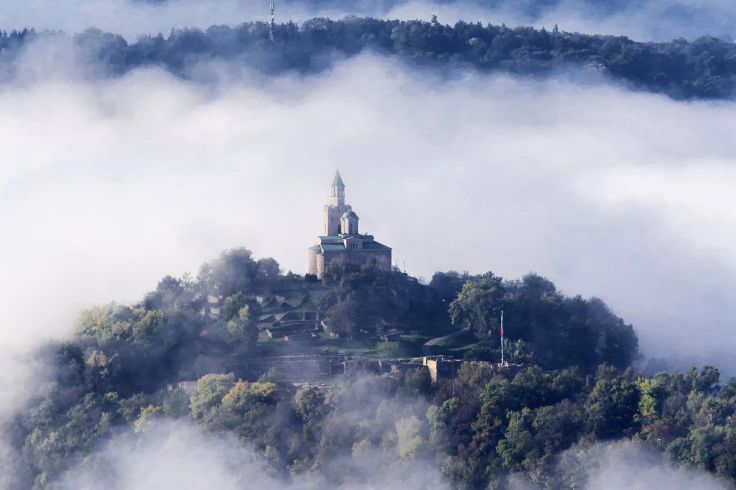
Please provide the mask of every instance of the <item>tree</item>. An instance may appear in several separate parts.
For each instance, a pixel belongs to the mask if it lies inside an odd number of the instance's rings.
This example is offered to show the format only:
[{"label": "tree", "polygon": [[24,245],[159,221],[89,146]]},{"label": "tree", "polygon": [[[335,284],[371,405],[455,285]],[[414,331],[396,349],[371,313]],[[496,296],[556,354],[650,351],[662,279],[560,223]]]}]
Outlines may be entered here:
[{"label": "tree", "polygon": [[330,308],[327,313],[327,324],[330,331],[344,337],[352,338],[358,333],[360,325],[360,319],[358,316],[358,304],[353,295],[349,295]]},{"label": "tree", "polygon": [[244,248],[237,248],[222,252],[219,258],[202,266],[198,276],[198,281],[208,290],[223,296],[229,296],[238,292],[253,292],[259,277],[259,264],[252,257],[252,252]]},{"label": "tree", "polygon": [[220,419],[218,425],[234,431],[245,441],[259,441],[263,446],[272,445],[276,435],[270,426],[270,422],[274,414],[274,407],[276,400],[276,385],[268,382],[263,383],[259,382],[250,383],[239,379],[222,398],[221,403]]},{"label": "tree", "polygon": [[692,368],[688,373],[688,380],[691,386],[691,390],[707,394],[712,394],[718,391],[720,376],[718,369],[711,366],[704,366],[699,374],[697,368]]},{"label": "tree", "polygon": [[276,260],[272,258],[262,258],[257,261],[258,273],[258,280],[262,288],[270,285],[274,285],[281,277],[281,271],[280,266]]},{"label": "tree", "polygon": [[473,278],[467,272],[459,273],[456,271],[449,271],[447,272],[436,272],[432,277],[429,286],[438,296],[439,301],[448,307],[462,289],[464,284]]},{"label": "tree", "polygon": [[244,351],[252,351],[256,345],[258,337],[258,333],[257,322],[261,312],[260,306],[253,296],[249,296],[242,292],[240,292],[226,298],[223,302],[219,321],[223,323],[225,328]]},{"label": "tree", "polygon": [[409,458],[414,457],[421,448],[424,441],[421,435],[422,424],[418,418],[412,415],[412,416],[398,420],[395,424],[397,436],[397,444],[398,454],[400,458]]},{"label": "tree", "polygon": [[449,311],[452,324],[457,328],[468,328],[480,338],[495,338],[495,334],[498,330],[500,314],[503,307],[503,297],[506,292],[501,278],[496,276],[489,272],[477,279],[466,282],[457,297],[450,305]]},{"label": "tree", "polygon": [[598,370],[596,377],[596,382],[586,401],[585,406],[588,416],[589,429],[600,439],[609,439],[632,433],[636,426],[636,416],[639,410],[640,399],[641,395],[632,371],[628,370],[619,376],[611,366],[601,365]]},{"label": "tree", "polygon": [[231,373],[229,374],[208,374],[203,376],[197,380],[197,393],[191,398],[190,407],[192,415],[195,419],[204,420],[211,414],[213,410],[219,406],[225,394],[228,393],[235,383],[235,376]]},{"label": "tree", "polygon": [[519,281],[506,281],[490,273],[466,282],[457,297],[450,305],[450,318],[455,328],[469,328],[480,340],[479,344],[468,351],[468,355],[487,359],[495,356],[500,347],[499,333],[501,310],[504,314],[504,337],[508,343],[514,362],[534,362],[551,369],[579,366],[588,371],[593,370],[600,362],[607,362],[619,368],[627,368],[637,355],[638,341],[633,327],[614,315],[603,302],[595,298],[588,300],[578,297],[568,298],[558,292],[552,282],[536,274],[527,274]]}]

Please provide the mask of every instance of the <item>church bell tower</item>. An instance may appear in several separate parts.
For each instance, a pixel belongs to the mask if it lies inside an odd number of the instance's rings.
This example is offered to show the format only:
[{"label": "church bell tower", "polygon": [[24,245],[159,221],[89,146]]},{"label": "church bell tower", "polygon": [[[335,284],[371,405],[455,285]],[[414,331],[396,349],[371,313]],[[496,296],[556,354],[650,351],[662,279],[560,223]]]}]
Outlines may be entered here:
[{"label": "church bell tower", "polygon": [[333,178],[330,204],[341,209],[345,209],[345,186],[338,170]]},{"label": "church bell tower", "polygon": [[323,236],[335,236],[342,233],[341,226],[341,217],[345,212],[350,210],[350,206],[346,206],[345,201],[345,186],[338,170],[336,172],[332,182],[332,187],[329,204],[324,206],[323,219]]}]

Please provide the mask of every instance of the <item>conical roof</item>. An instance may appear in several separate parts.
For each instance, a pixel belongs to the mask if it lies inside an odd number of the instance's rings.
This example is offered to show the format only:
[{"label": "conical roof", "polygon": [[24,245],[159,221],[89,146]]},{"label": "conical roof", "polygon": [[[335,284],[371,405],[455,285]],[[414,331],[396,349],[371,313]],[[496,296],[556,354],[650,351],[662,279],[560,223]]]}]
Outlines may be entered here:
[{"label": "conical roof", "polygon": [[345,187],[345,186],[338,170],[338,172],[337,170],[333,179],[332,185],[335,186],[341,187]]}]

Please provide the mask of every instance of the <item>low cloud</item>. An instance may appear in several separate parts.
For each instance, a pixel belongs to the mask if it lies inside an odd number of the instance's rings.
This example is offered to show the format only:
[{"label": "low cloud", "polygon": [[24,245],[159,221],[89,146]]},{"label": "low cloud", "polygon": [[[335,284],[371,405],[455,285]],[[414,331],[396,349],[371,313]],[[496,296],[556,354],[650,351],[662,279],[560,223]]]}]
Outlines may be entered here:
[{"label": "low cloud", "polygon": [[[466,72],[443,78],[382,57],[360,56],[318,76],[269,78],[223,65],[202,65],[201,70],[214,74],[210,83],[183,81],[156,69],[137,70],[115,81],[84,78],[73,46],[44,41],[25,53],[18,79],[0,87],[0,130],[4,160],[0,166],[0,227],[5,231],[0,247],[0,358],[0,420],[43,385],[45,368],[34,362],[29,350],[43,340],[69,335],[79,309],[99,302],[136,300],[165,274],[196,273],[198,265],[226,248],[244,245],[260,256],[274,256],[286,269],[305,272],[305,252],[320,228],[320,211],[335,167],[342,169],[349,200],[361,217],[361,227],[394,248],[394,257],[412,273],[428,279],[435,270],[493,271],[511,279],[533,269],[555,281],[565,293],[600,296],[637,328],[646,355],[691,357],[705,362],[736,347],[733,335],[736,215],[728,197],[736,182],[733,160],[736,150],[731,129],[736,107],[732,102],[676,102],[660,96],[632,92],[598,81],[565,79],[535,81]],[[143,434],[122,433],[66,475],[63,488],[98,488],[101,480],[110,488],[240,488],[256,480],[261,488],[289,488],[289,484],[272,477],[253,454],[233,439],[207,436],[184,422],[162,422]],[[591,489],[631,487],[726,488],[721,482],[699,473],[681,472],[662,462],[634,465],[649,454],[626,444],[598,448],[599,462],[588,475]],[[421,466],[405,473],[419,479],[403,487],[443,486],[438,473]],[[0,467],[12,468],[15,455],[0,448]],[[386,480],[363,485],[353,482],[343,488],[388,488]],[[13,473],[0,474],[0,488],[12,485]]]},{"label": "low cloud", "polygon": [[730,484],[703,471],[679,467],[672,464],[660,453],[633,442],[619,442],[589,446],[576,446],[561,455],[558,471],[567,486],[592,490],[610,490],[626,488],[633,490],[642,490],[654,488],[665,488],[673,490],[687,490],[693,488],[708,490],[724,490],[732,488]]},{"label": "low cloud", "polygon": [[74,468],[68,471],[57,486],[58,490],[91,490],[103,487],[115,490],[141,490],[208,489],[215,488],[224,490],[250,488],[254,483],[259,489],[274,490],[285,487],[267,473],[263,464],[253,452],[239,444],[234,436],[221,434],[216,436],[206,435],[193,425],[184,422],[161,421],[142,433],[124,432],[106,442],[102,448],[90,454]]},{"label": "low cloud", "polygon": [[[142,432],[124,431],[106,442],[65,473],[53,488],[60,490],[90,490],[103,487],[115,490],[163,490],[185,488],[194,490],[216,488],[224,490],[250,488],[269,490],[291,490],[295,488],[349,490],[424,488],[449,489],[449,484],[440,474],[438,464],[420,459],[393,465],[387,464],[387,457],[376,450],[367,454],[355,451],[333,461],[320,474],[307,472],[291,480],[275,476],[268,468],[266,460],[229,434],[207,434],[185,420],[158,419]],[[688,490],[692,488],[707,490],[726,490],[732,488],[729,483],[703,471],[676,466],[660,453],[634,442],[619,442],[577,445],[559,455],[553,479],[564,488],[580,488],[595,490],[667,488],[673,490]],[[358,410],[350,413],[359,420],[337,420],[332,423],[345,424],[346,429],[372,422],[375,413]],[[520,475],[510,475],[508,487],[515,490],[534,490],[541,488]]]},{"label": "low cloud", "polygon": [[493,271],[511,279],[533,270],[554,280],[566,294],[599,295],[637,328],[647,355],[703,354],[736,347],[731,335],[736,257],[732,248],[736,218],[727,196],[736,183],[732,163],[736,148],[730,129],[736,110],[734,103],[676,102],[660,96],[632,92],[596,81],[571,81],[575,77],[535,81],[465,72],[444,79],[388,59],[362,55],[318,76],[268,78],[212,64],[201,68],[228,76],[206,84],[180,80],[158,70],[138,70],[120,79],[92,81],[48,68],[53,57],[39,45],[26,53],[24,79],[0,88],[0,132],[3,136],[3,164],[0,168],[0,226],[8,232],[0,245],[1,345],[21,346],[68,333],[80,308],[100,302],[136,300],[165,274],[196,273],[198,265],[228,247],[245,245],[259,256],[274,256],[288,271],[305,272],[305,251],[316,236],[332,173],[339,166],[347,184],[348,199],[361,217],[361,228],[394,248],[394,258],[411,273],[428,279],[435,270]]},{"label": "low cloud", "polygon": [[[91,490],[103,487],[114,490],[174,490],[184,488],[195,490],[206,490],[214,488],[225,490],[256,488],[264,490],[319,489],[354,490],[420,488],[434,488],[441,490],[449,488],[437,469],[419,462],[402,466],[400,474],[381,466],[377,459],[361,457],[351,459],[348,454],[339,471],[340,480],[325,481],[323,476],[308,473],[298,477],[298,481],[289,481],[278,478],[269,472],[265,460],[229,434],[207,434],[186,421],[160,420],[141,433],[125,432],[114,437],[65,474],[54,488],[61,490]],[[361,479],[353,478],[346,470],[347,466],[361,475]]]}]

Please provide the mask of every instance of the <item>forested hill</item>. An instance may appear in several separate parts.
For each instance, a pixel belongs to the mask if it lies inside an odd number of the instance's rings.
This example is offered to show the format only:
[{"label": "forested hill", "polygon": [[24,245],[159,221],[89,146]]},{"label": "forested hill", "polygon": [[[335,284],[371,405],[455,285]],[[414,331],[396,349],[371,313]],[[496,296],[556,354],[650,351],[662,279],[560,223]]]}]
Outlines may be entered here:
[{"label": "forested hill", "polygon": [[[662,93],[677,99],[707,99],[732,98],[736,92],[736,45],[706,36],[693,42],[679,40],[663,43],[641,43],[622,37],[560,32],[555,28],[551,30],[460,22],[452,26],[436,22],[387,20],[348,17],[341,20],[314,18],[301,25],[290,23],[276,25],[274,42],[269,41],[268,24],[261,22],[244,23],[236,27],[213,26],[203,31],[195,29],[172,30],[168,35],[145,36],[132,43],[117,35],[91,30],[73,36],[74,43],[84,50],[90,61],[96,62],[104,75],[117,76],[141,66],[160,66],[179,76],[192,78],[196,62],[221,60],[273,74],[294,70],[303,73],[318,72],[330,67],[337,60],[367,52],[391,55],[409,63],[432,67],[474,67],[482,71],[544,76],[566,69],[583,69],[598,73],[638,89]],[[0,34],[0,73],[12,77],[14,63],[25,45],[40,37],[66,37],[62,34],[38,33],[31,30]]]},{"label": "forested hill", "polygon": [[[547,488],[585,488],[585,473],[592,463],[588,451],[590,442],[626,439],[660,450],[677,463],[698,467],[736,481],[735,379],[722,386],[715,368],[649,377],[629,367],[638,350],[634,330],[599,300],[565,296],[548,280],[532,273],[519,280],[504,280],[490,272],[476,276],[454,272],[437,272],[427,285],[397,270],[386,271],[369,262],[359,267],[330,264],[321,283],[316,277],[282,273],[275,259],[254,259],[246,249],[234,249],[203,265],[197,277],[165,278],[137,304],[98,306],[82,313],[75,336],[47,346],[37,354],[48,363],[51,378],[27,389],[37,394],[2,427],[0,443],[12,453],[13,465],[3,468],[3,489],[80,488],[56,485],[77,464],[94,476],[98,488],[122,488],[106,480],[117,474],[95,455],[107,440],[124,431],[142,433],[171,418],[218,435],[230,434],[259,455],[271,474],[300,488],[339,488],[350,476],[363,481],[422,462],[454,488],[508,488],[510,475],[519,474]],[[428,350],[454,356],[455,373],[433,379],[418,358]],[[506,358],[514,364],[499,367],[499,312],[505,312]],[[310,374],[308,366],[333,360],[343,372]],[[308,485],[325,477],[330,485]]]}]

